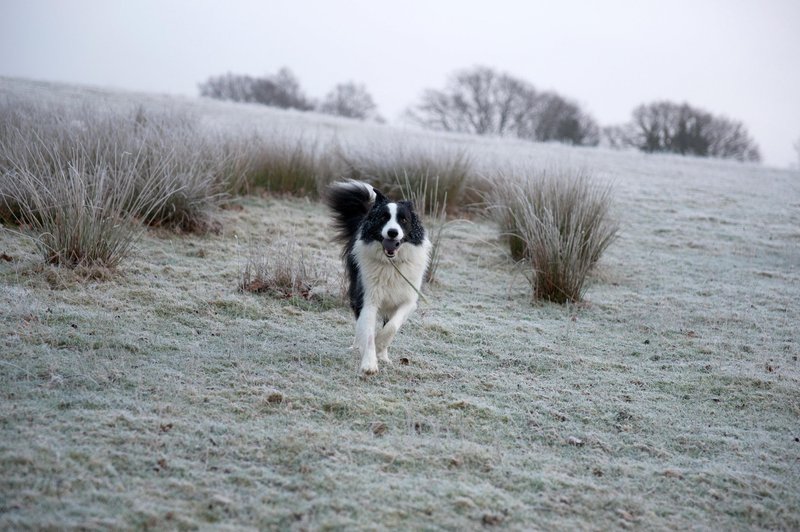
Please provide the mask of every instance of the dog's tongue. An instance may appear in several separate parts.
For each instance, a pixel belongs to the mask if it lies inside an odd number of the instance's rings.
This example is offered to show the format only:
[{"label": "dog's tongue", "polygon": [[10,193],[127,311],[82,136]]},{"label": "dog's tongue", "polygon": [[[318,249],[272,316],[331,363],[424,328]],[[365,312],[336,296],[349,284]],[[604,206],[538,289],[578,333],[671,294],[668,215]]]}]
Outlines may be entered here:
[{"label": "dog's tongue", "polygon": [[392,256],[395,254],[401,243],[401,241],[392,239],[383,239],[382,244],[387,255]]}]

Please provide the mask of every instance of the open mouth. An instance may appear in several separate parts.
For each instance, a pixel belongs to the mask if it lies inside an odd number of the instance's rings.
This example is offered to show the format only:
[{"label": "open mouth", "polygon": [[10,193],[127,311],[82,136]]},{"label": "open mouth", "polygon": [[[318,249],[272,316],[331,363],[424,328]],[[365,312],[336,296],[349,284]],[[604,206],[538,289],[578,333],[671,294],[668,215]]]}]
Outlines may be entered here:
[{"label": "open mouth", "polygon": [[382,243],[385,255],[390,259],[394,259],[402,242],[403,241],[392,239],[383,239]]}]

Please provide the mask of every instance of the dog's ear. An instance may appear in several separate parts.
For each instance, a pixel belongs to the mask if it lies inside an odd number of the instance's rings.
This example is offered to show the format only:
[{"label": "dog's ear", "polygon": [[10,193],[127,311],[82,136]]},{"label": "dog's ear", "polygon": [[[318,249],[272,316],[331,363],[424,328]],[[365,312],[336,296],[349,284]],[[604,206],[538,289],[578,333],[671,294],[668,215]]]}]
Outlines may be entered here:
[{"label": "dog's ear", "polygon": [[399,204],[407,206],[407,207],[410,211],[415,212],[415,204],[413,200],[404,200],[400,202],[399,203]]},{"label": "dog's ear", "polygon": [[388,202],[388,198],[382,194],[379,190],[373,187],[373,191],[375,192],[376,197],[374,202],[377,206],[377,204],[386,203]]}]

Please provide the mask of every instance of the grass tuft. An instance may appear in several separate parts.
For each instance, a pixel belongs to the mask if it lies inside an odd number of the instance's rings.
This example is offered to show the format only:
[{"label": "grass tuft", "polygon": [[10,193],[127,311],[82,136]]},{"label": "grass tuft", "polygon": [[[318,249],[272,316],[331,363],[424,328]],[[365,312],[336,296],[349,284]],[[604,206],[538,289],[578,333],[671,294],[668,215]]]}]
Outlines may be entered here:
[{"label": "grass tuft", "polygon": [[206,232],[214,227],[210,219],[210,211],[223,197],[233,160],[221,151],[226,146],[200,134],[193,117],[186,114],[145,110],[142,106],[120,111],[40,104],[7,98],[0,103],[0,216],[5,223],[18,223],[33,234],[47,262],[66,266],[97,265],[113,268],[126,256],[140,231],[139,222],[194,232]]},{"label": "grass tuft", "polygon": [[[33,233],[37,245],[47,263],[73,267],[82,266],[101,266],[114,269],[128,253],[131,246],[141,231],[135,224],[134,216],[128,209],[127,199],[132,196],[132,180],[115,183],[106,172],[88,173],[79,160],[69,169],[52,175],[45,180],[30,172],[21,171],[4,174],[4,179],[22,214],[20,221],[24,223],[27,230]],[[148,203],[147,190],[142,190],[132,206],[147,213],[144,206]]]},{"label": "grass tuft", "polygon": [[526,180],[503,175],[495,184],[488,199],[508,240],[510,253],[515,260],[522,261],[530,268],[528,277],[534,300],[541,299],[560,303],[580,301],[583,296],[587,275],[605,250],[616,237],[619,225],[610,217],[611,187],[596,184],[586,172],[571,174],[561,171],[542,172]]},{"label": "grass tuft", "polygon": [[327,285],[329,279],[326,271],[308,259],[300,244],[290,238],[262,248],[251,245],[246,263],[242,272],[239,288],[243,291],[254,293],[266,293],[278,299],[286,300],[299,306],[306,306],[310,303],[327,304],[329,298],[322,294],[319,289]]},{"label": "grass tuft", "polygon": [[325,162],[314,142],[307,142],[304,138],[290,139],[273,138],[266,141],[258,134],[242,140],[243,152],[240,158],[243,165],[243,178],[237,186],[237,192],[245,194],[263,191],[272,194],[281,194],[317,198],[321,180],[324,175]]},{"label": "grass tuft", "polygon": [[[200,133],[197,118],[186,113],[152,110],[139,106],[125,110],[98,109],[51,105],[6,99],[0,105],[0,169],[4,173],[30,174],[40,179],[45,187],[53,176],[63,179],[91,179],[100,174],[113,181],[117,192],[124,191],[128,196],[121,199],[132,215],[152,225],[172,227],[191,232],[203,232],[209,228],[209,211],[222,200],[232,162],[223,152],[225,145]],[[4,207],[2,214],[7,222],[25,217],[21,204],[30,202],[15,195],[23,191],[18,186],[12,191],[3,186]],[[87,181],[85,191],[95,188]],[[82,185],[72,184],[76,189]]]},{"label": "grass tuft", "polygon": [[439,186],[439,179],[412,181],[406,173],[398,183],[401,189],[403,197],[412,201],[418,214],[422,219],[432,245],[430,263],[424,279],[430,283],[435,281],[441,258],[440,248],[444,231],[448,224],[447,217],[447,193],[442,194],[440,201]]},{"label": "grass tuft", "polygon": [[406,193],[410,190],[418,191],[423,190],[427,191],[417,207],[431,213],[440,206],[452,213],[464,206],[462,202],[466,185],[473,177],[473,162],[465,151],[442,148],[436,150],[417,147],[410,148],[406,145],[398,143],[388,148],[374,145],[366,150],[347,146],[338,146],[335,151],[341,167],[338,172],[340,177],[366,181],[390,196]]}]

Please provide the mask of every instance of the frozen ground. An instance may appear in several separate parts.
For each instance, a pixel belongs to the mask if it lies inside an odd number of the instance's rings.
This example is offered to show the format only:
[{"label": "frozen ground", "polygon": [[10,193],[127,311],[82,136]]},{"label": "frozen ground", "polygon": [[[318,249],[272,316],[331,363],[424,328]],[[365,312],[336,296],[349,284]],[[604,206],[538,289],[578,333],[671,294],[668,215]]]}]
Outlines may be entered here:
[{"label": "frozen ground", "polygon": [[365,381],[358,377],[351,315],[343,305],[299,308],[268,297],[237,292],[237,280],[248,252],[291,237],[305,242],[309,259],[332,273],[327,293],[338,295],[339,252],[318,238],[329,222],[321,205],[300,199],[245,198],[221,214],[224,233],[201,238],[149,231],[137,246],[135,256],[111,280],[82,282],[76,274],[42,266],[31,242],[7,230],[0,231],[0,281],[0,528],[192,528],[212,526],[297,529],[342,528],[471,529],[497,525],[505,528],[800,529],[800,226],[800,175],[751,165],[401,131],[244,106],[97,91],[2,79],[0,93],[22,91],[40,98],[136,102],[180,106],[199,112],[215,127],[271,128],[358,142],[400,142],[465,147],[487,173],[493,167],[582,166],[613,182],[622,235],[604,257],[581,306],[530,305],[525,281],[505,256],[495,226],[482,221],[452,225],[444,241],[438,283],[426,288],[428,299],[399,334],[391,354],[396,364]]}]

